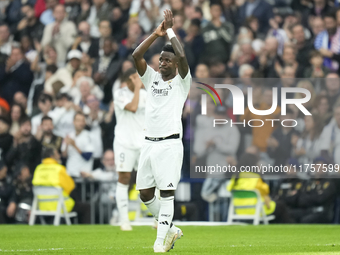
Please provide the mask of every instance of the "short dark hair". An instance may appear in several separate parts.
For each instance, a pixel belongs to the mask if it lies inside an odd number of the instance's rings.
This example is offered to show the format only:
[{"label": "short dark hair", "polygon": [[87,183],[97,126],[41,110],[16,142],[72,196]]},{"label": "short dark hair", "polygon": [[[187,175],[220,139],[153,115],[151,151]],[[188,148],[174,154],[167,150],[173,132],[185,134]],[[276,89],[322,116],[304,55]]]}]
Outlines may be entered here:
[{"label": "short dark hair", "polygon": [[323,57],[321,53],[320,52],[316,50],[312,50],[310,53],[310,59],[311,59],[315,57],[321,57],[322,58]]},{"label": "short dark hair", "polygon": [[41,93],[39,97],[38,102],[42,102],[45,103],[46,101],[46,100],[51,102],[52,104],[53,99],[51,95],[45,93]]},{"label": "short dark hair", "polygon": [[31,123],[31,119],[27,116],[25,116],[19,120],[19,126],[21,126],[27,122]]},{"label": "short dark hair", "polygon": [[77,111],[74,116],[73,120],[75,120],[75,118],[79,115],[84,116],[82,117],[86,118],[85,114],[83,112],[79,111]]},{"label": "short dark hair", "polygon": [[167,52],[174,53],[172,54],[176,55],[174,50],[171,44],[167,44],[163,46],[162,51]]},{"label": "short dark hair", "polygon": [[330,11],[325,14],[324,14],[323,18],[324,18],[328,17],[333,19],[336,20],[336,11],[332,11],[334,10]]},{"label": "short dark hair", "polygon": [[195,8],[195,12],[199,12],[201,15],[202,16],[203,16],[203,12],[201,8],[197,6]]},{"label": "short dark hair", "polygon": [[133,67],[131,68],[130,68],[126,71],[123,73],[121,81],[124,82],[128,81],[130,76],[136,73],[136,69]]},{"label": "short dark hair", "polygon": [[72,98],[69,94],[65,93],[58,93],[56,97],[57,100],[61,100],[61,99],[65,98],[69,101],[72,101]]},{"label": "short dark hair", "polygon": [[200,20],[196,18],[197,19],[192,19],[191,21],[191,25],[194,26],[200,27],[201,25],[201,21]]},{"label": "short dark hair", "polygon": [[53,64],[51,65],[47,65],[46,70],[46,72],[51,72],[53,75],[58,69],[59,68],[55,65]]},{"label": "short dark hair", "polygon": [[53,119],[52,118],[48,116],[44,116],[41,120],[41,122],[48,120],[53,122]]},{"label": "short dark hair", "polygon": [[54,148],[50,148],[47,147],[43,148],[42,153],[42,159],[48,158],[52,157],[55,153],[55,149]]}]

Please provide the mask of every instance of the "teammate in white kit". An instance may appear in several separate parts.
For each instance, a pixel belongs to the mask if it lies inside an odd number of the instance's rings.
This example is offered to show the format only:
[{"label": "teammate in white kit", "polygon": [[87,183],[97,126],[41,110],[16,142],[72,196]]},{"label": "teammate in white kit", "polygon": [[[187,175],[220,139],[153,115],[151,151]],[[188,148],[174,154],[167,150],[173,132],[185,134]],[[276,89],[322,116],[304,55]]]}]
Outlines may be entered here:
[{"label": "teammate in white kit", "polygon": [[[145,120],[145,140],[141,152],[137,174],[137,189],[140,190],[140,197],[149,210],[158,221],[157,238],[154,244],[154,252],[159,253],[169,251],[173,246],[175,241],[183,235],[182,231],[173,225],[172,221],[174,210],[174,194],[180,179],[183,156],[182,131],[181,117],[184,103],[188,95],[191,82],[191,77],[187,61],[184,50],[172,29],[173,23],[173,15],[169,9],[164,12],[164,20],[154,32],[136,48],[132,55],[134,59],[135,65],[147,92]],[[159,37],[165,36],[167,34],[171,44],[164,46],[159,59],[159,73],[148,66],[143,56],[153,42]],[[160,200],[154,196],[156,186],[160,191]],[[178,75],[175,74],[178,67]]]},{"label": "teammate in white kit", "polygon": [[114,103],[117,122],[115,129],[114,147],[116,167],[119,177],[116,192],[116,201],[119,214],[121,230],[126,231],[132,230],[128,216],[128,191],[131,175],[133,169],[137,170],[138,162],[140,155],[140,151],[144,137],[143,135],[145,112],[146,91],[142,89],[143,85],[135,69],[131,68],[123,74],[122,82],[124,82],[128,85],[117,90],[114,95]]}]

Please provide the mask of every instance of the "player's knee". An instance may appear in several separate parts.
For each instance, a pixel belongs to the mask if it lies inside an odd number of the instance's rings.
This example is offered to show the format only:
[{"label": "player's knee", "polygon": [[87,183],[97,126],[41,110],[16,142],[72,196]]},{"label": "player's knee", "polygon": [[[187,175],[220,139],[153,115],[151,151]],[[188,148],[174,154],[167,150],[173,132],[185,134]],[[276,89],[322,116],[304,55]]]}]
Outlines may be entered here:
[{"label": "player's knee", "polygon": [[123,184],[128,185],[130,182],[131,177],[131,173],[127,172],[119,172],[118,182]]},{"label": "player's knee", "polygon": [[161,190],[160,192],[160,196],[165,198],[168,197],[174,196],[175,192],[174,190]]},{"label": "player's knee", "polygon": [[144,202],[150,201],[152,198],[153,200],[154,194],[155,193],[149,190],[140,190],[140,199]]}]

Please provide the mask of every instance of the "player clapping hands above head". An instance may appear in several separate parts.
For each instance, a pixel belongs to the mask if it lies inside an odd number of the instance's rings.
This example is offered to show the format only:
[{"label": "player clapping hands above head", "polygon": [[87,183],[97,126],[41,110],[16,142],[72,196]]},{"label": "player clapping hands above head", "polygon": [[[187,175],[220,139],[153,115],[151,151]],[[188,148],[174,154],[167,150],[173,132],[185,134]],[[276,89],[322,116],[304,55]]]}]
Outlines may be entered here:
[{"label": "player clapping hands above head", "polygon": [[[158,221],[157,238],[154,244],[154,252],[165,252],[169,250],[173,247],[175,241],[183,235],[181,230],[173,225],[172,221],[174,210],[174,194],[180,179],[183,158],[182,129],[181,118],[183,106],[188,94],[191,82],[191,77],[186,57],[183,48],[172,29],[173,23],[173,15],[169,9],[164,12],[164,20],[153,33],[136,48],[132,55],[134,59],[135,65],[147,92],[147,96],[145,112],[145,140],[141,152],[137,174],[137,188],[140,192],[141,199]],[[159,60],[159,73],[147,65],[143,56],[150,46],[157,38],[167,35],[171,43],[163,47]],[[154,196],[156,186],[160,191],[160,200]]]}]

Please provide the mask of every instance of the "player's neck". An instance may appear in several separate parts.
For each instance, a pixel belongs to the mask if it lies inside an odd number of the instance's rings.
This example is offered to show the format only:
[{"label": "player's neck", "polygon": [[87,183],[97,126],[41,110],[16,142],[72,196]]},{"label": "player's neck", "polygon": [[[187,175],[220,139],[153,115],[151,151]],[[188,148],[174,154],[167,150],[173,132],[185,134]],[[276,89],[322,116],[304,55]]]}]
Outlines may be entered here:
[{"label": "player's neck", "polygon": [[167,81],[173,79],[176,75],[176,73],[172,74],[174,73],[167,75],[162,75],[162,77],[163,81]]}]

